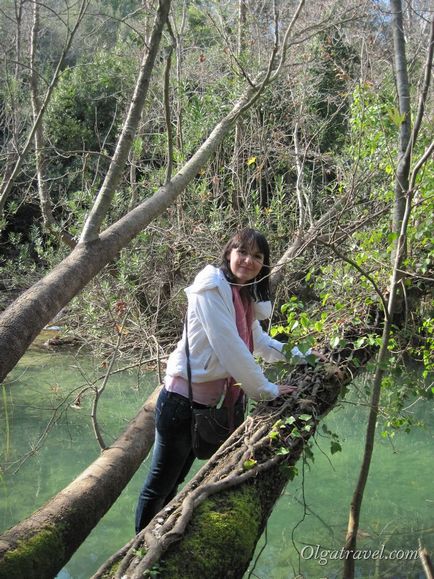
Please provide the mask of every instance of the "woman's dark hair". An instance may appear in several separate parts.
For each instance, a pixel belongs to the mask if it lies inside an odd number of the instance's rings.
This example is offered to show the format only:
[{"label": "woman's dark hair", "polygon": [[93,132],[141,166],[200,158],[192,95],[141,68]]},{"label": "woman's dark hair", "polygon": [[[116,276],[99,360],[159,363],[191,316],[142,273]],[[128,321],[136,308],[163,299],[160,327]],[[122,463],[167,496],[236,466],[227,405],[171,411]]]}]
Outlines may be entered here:
[{"label": "woman's dark hair", "polygon": [[249,228],[245,228],[236,233],[227,243],[224,248],[222,258],[221,268],[229,282],[235,283],[234,276],[230,269],[229,256],[232,250],[240,248],[245,250],[250,253],[259,250],[264,256],[262,268],[256,278],[242,290],[249,296],[256,301],[266,301],[270,299],[270,286],[269,282],[270,264],[270,251],[268,243],[265,237],[259,231]]}]

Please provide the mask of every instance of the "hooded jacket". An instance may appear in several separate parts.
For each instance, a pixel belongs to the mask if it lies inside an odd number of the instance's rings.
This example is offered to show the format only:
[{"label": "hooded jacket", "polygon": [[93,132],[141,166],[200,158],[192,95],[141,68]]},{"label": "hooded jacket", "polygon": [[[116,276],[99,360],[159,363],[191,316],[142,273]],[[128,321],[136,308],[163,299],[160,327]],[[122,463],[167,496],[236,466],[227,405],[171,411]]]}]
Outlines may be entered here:
[{"label": "hooded jacket", "polygon": [[[278,386],[267,379],[244,342],[239,336],[235,319],[235,309],[233,304],[231,287],[221,270],[208,264],[196,277],[192,285],[185,289],[188,300],[188,334],[191,370],[193,383],[201,383],[231,377],[239,384],[248,396],[256,400],[264,400],[276,398],[279,392]],[[271,314],[271,302],[254,302],[254,319],[252,327],[254,354],[261,356],[266,362],[274,362],[285,359],[281,352],[283,344],[271,338],[262,329],[258,320],[269,318]],[[166,371],[168,376],[180,376],[187,380],[187,367],[185,349],[185,326],[183,335],[175,350],[169,357]]]}]

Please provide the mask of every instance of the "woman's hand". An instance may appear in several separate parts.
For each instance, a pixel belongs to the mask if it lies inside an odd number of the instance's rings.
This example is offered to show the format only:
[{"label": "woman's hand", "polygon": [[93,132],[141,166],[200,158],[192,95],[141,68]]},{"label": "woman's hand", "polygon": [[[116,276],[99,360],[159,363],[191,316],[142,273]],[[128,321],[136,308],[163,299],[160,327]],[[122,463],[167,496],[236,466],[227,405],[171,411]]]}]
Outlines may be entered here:
[{"label": "woman's hand", "polygon": [[289,394],[294,392],[298,389],[295,386],[286,384],[280,384],[278,385],[279,391],[279,396],[281,396]]}]

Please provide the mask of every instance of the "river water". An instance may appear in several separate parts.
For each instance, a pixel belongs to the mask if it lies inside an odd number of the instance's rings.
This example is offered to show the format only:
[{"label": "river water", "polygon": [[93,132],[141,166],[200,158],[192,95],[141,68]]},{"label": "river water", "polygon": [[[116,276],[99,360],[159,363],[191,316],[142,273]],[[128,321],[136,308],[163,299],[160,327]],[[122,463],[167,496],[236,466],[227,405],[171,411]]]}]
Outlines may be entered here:
[{"label": "river water", "polygon": [[[37,348],[28,352],[3,386],[0,419],[1,442],[0,501],[0,531],[5,530],[30,514],[70,482],[100,454],[90,421],[90,396],[82,396],[78,405],[73,403],[77,394],[105,371],[88,357],[65,352],[51,352]],[[264,579],[291,579],[299,575],[315,579],[340,577],[342,566],[340,551],[345,533],[348,509],[360,462],[365,427],[366,407],[355,403],[355,396],[350,396],[349,401],[340,405],[324,421],[328,429],[338,435],[343,451],[330,455],[330,440],[320,429],[313,447],[315,462],[299,463],[299,474],[288,486],[273,512],[264,535],[259,542],[249,576]],[[357,565],[357,577],[424,578],[421,563],[412,555],[420,540],[434,556],[433,413],[429,401],[411,408],[427,426],[411,430],[410,434],[398,431],[392,443],[378,435],[370,477],[366,488],[358,546],[361,559]],[[132,537],[136,499],[148,466],[147,459],[117,501],[58,576],[59,579],[88,579],[104,560]],[[113,375],[100,402],[99,421],[107,444],[115,440],[155,387],[157,379],[151,374],[138,374],[131,371]]]}]

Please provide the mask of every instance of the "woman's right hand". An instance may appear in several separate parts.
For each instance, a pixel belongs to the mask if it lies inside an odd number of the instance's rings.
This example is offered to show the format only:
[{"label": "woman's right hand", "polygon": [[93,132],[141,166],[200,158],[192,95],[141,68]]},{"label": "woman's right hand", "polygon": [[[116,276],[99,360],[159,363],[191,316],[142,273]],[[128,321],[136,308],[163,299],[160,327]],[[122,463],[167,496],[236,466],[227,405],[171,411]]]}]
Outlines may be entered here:
[{"label": "woman's right hand", "polygon": [[289,394],[294,392],[298,389],[295,386],[286,384],[280,384],[278,385],[279,391],[279,395],[277,396],[281,396]]}]

